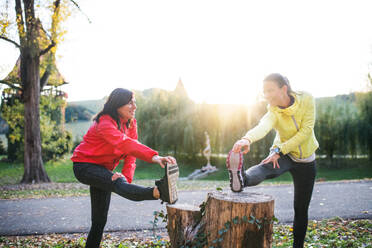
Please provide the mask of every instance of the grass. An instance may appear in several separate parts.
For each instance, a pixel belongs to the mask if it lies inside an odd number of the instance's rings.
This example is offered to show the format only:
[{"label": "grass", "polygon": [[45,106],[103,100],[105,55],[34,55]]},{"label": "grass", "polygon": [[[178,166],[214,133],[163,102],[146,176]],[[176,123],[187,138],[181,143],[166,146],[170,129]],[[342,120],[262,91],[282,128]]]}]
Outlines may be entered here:
[{"label": "grass", "polygon": [[[45,187],[28,187],[15,188],[4,187],[7,185],[15,185],[20,182],[23,174],[23,168],[22,164],[13,164],[0,162],[0,187],[2,187],[0,194],[0,199],[35,198],[47,197],[72,196],[89,195],[88,188],[78,182],[74,176],[72,169],[72,162],[68,159],[57,161],[52,161],[45,164],[46,170],[51,180],[58,184],[52,184]],[[367,159],[347,160],[343,160],[343,162],[338,161],[336,169],[329,165],[327,160],[318,159],[318,169],[317,180],[324,181],[349,180],[372,178],[372,167]],[[178,186],[179,190],[207,190],[214,189],[218,187],[225,188],[229,185],[227,172],[224,166],[224,158],[214,162],[220,170],[201,180],[178,180]],[[138,160],[134,183],[146,186],[154,186],[154,180],[163,176],[164,171],[158,164],[148,164]],[[200,168],[190,162],[187,164],[179,162],[180,170],[180,177],[184,178],[195,170]],[[264,181],[263,184],[284,184],[293,182],[289,173],[286,173],[277,178]],[[121,171],[122,163],[114,171]]]},{"label": "grass", "polygon": [[[350,180],[372,178],[372,162],[368,161],[368,159],[345,159],[341,162],[337,160],[337,166],[333,167],[330,165],[328,160],[322,159],[317,159],[317,179],[323,181]],[[139,163],[136,170],[135,179],[155,179],[162,176],[162,169],[156,165],[155,166]],[[227,171],[224,167],[224,159],[220,159],[217,163],[218,171],[198,181],[228,181],[228,176]],[[196,169],[201,168],[191,164],[192,163],[184,164],[180,163],[180,177],[186,177]],[[286,173],[277,178],[267,180],[262,183],[291,183],[292,179],[290,173]]]},{"label": "grass", "polygon": [[[339,248],[357,248],[361,247],[368,248],[372,248],[372,220],[345,220],[338,217],[333,219],[327,219],[320,221],[309,221],[309,224],[305,241],[305,248],[320,248],[324,247]],[[64,247],[77,248],[84,247],[86,239],[86,234],[51,234],[47,235],[25,236],[0,237],[0,247],[48,247],[55,248]],[[170,247],[169,236],[165,233],[157,237],[147,236],[141,233],[135,235],[127,233],[105,233],[101,247],[109,248],[113,247],[130,248],[134,247],[151,248]],[[273,233],[273,239],[272,248],[278,248],[291,247],[293,242],[292,227],[288,225],[284,225],[274,224]],[[152,233],[148,229],[141,232]]]},{"label": "grass", "polygon": [[33,190],[29,190],[25,189],[27,190],[2,190],[0,193],[0,199],[22,199],[31,198],[35,199],[36,198],[57,197],[79,196],[85,196],[89,195],[89,190],[87,189],[78,189],[74,190],[70,189],[56,189],[51,189]]}]

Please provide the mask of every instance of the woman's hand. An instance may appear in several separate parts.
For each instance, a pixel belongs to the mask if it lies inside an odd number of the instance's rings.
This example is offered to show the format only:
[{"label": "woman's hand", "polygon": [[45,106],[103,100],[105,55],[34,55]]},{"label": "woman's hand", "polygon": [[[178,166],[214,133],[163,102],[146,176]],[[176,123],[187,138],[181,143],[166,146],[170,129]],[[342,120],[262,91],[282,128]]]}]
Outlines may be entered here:
[{"label": "woman's hand", "polygon": [[118,179],[119,178],[123,177],[125,176],[121,173],[117,172],[112,176],[111,180],[112,178],[112,181],[114,181]]},{"label": "woman's hand", "polygon": [[152,161],[153,163],[157,163],[163,168],[164,168],[166,163],[173,164],[177,164],[176,159],[171,156],[166,156],[164,157],[156,155],[154,157],[153,155]]},{"label": "woman's hand", "polygon": [[280,167],[278,161],[278,160],[280,157],[281,156],[277,153],[273,153],[268,156],[268,157],[263,160],[262,160],[260,164],[262,164],[273,163],[273,167],[274,169],[277,168],[279,169]]},{"label": "woman's hand", "polygon": [[233,152],[237,153],[243,148],[244,148],[243,153],[245,154],[249,152],[250,150],[250,141],[246,139],[241,139],[237,141],[236,142],[233,147],[232,150]]}]

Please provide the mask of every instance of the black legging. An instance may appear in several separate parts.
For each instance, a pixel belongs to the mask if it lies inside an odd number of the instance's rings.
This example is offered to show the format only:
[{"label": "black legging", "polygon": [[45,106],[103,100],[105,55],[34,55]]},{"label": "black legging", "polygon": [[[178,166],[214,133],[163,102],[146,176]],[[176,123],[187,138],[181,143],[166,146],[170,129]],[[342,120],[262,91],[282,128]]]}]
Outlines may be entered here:
[{"label": "black legging", "polygon": [[87,238],[86,247],[89,248],[94,248],[99,247],[107,219],[111,196],[111,192],[114,192],[123,197],[134,201],[151,200],[156,200],[153,196],[153,187],[144,187],[128,183],[124,178],[119,178],[113,182],[111,178],[114,173],[102,166],[88,163],[80,163],[74,162],[73,170],[76,178],[82,183],[90,185],[91,211],[91,217],[92,225]]},{"label": "black legging", "polygon": [[301,163],[295,162],[287,155],[281,155],[278,161],[280,168],[274,168],[272,163],[256,165],[246,170],[244,178],[244,186],[253,186],[258,184],[264,180],[277,177],[288,171],[291,173],[294,184],[294,211],[295,213],[293,225],[293,233],[294,237],[293,248],[303,248],[308,222],[308,210],[312,194],[316,173],[315,161],[308,163]]}]

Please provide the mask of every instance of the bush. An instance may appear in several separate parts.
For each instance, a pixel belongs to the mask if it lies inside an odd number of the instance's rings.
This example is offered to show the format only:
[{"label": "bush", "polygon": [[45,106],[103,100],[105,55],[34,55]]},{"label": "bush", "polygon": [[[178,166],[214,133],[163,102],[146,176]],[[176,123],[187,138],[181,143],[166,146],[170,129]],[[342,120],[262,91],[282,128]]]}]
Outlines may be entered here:
[{"label": "bush", "polygon": [[[56,159],[71,151],[72,147],[72,135],[69,131],[62,130],[62,119],[61,108],[66,104],[63,99],[51,95],[47,96],[43,95],[40,99],[40,126],[42,146],[42,151],[43,161],[46,162],[52,159]],[[8,104],[3,103],[1,108],[3,117],[7,122],[9,126],[9,132],[7,133],[8,145],[8,149],[7,153],[9,161],[23,161],[24,151],[24,104],[19,99],[15,99]]]}]

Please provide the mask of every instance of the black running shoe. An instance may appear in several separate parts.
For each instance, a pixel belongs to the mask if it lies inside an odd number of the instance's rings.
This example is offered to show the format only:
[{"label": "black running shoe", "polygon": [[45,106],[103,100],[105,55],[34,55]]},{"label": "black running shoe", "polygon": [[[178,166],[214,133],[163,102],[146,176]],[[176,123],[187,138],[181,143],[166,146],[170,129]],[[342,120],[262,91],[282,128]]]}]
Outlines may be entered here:
[{"label": "black running shoe", "polygon": [[159,180],[158,179],[155,183],[160,193],[160,198],[162,202],[166,202],[172,204],[174,204],[178,199],[177,188],[176,184],[179,176],[179,170],[177,164],[170,164],[165,166],[165,176]]},{"label": "black running shoe", "polygon": [[243,167],[243,153],[240,151],[237,153],[230,151],[227,157],[226,164],[227,168],[228,168],[230,179],[230,186],[232,191],[235,192],[241,192],[243,189],[244,184],[243,177],[244,170]]}]

